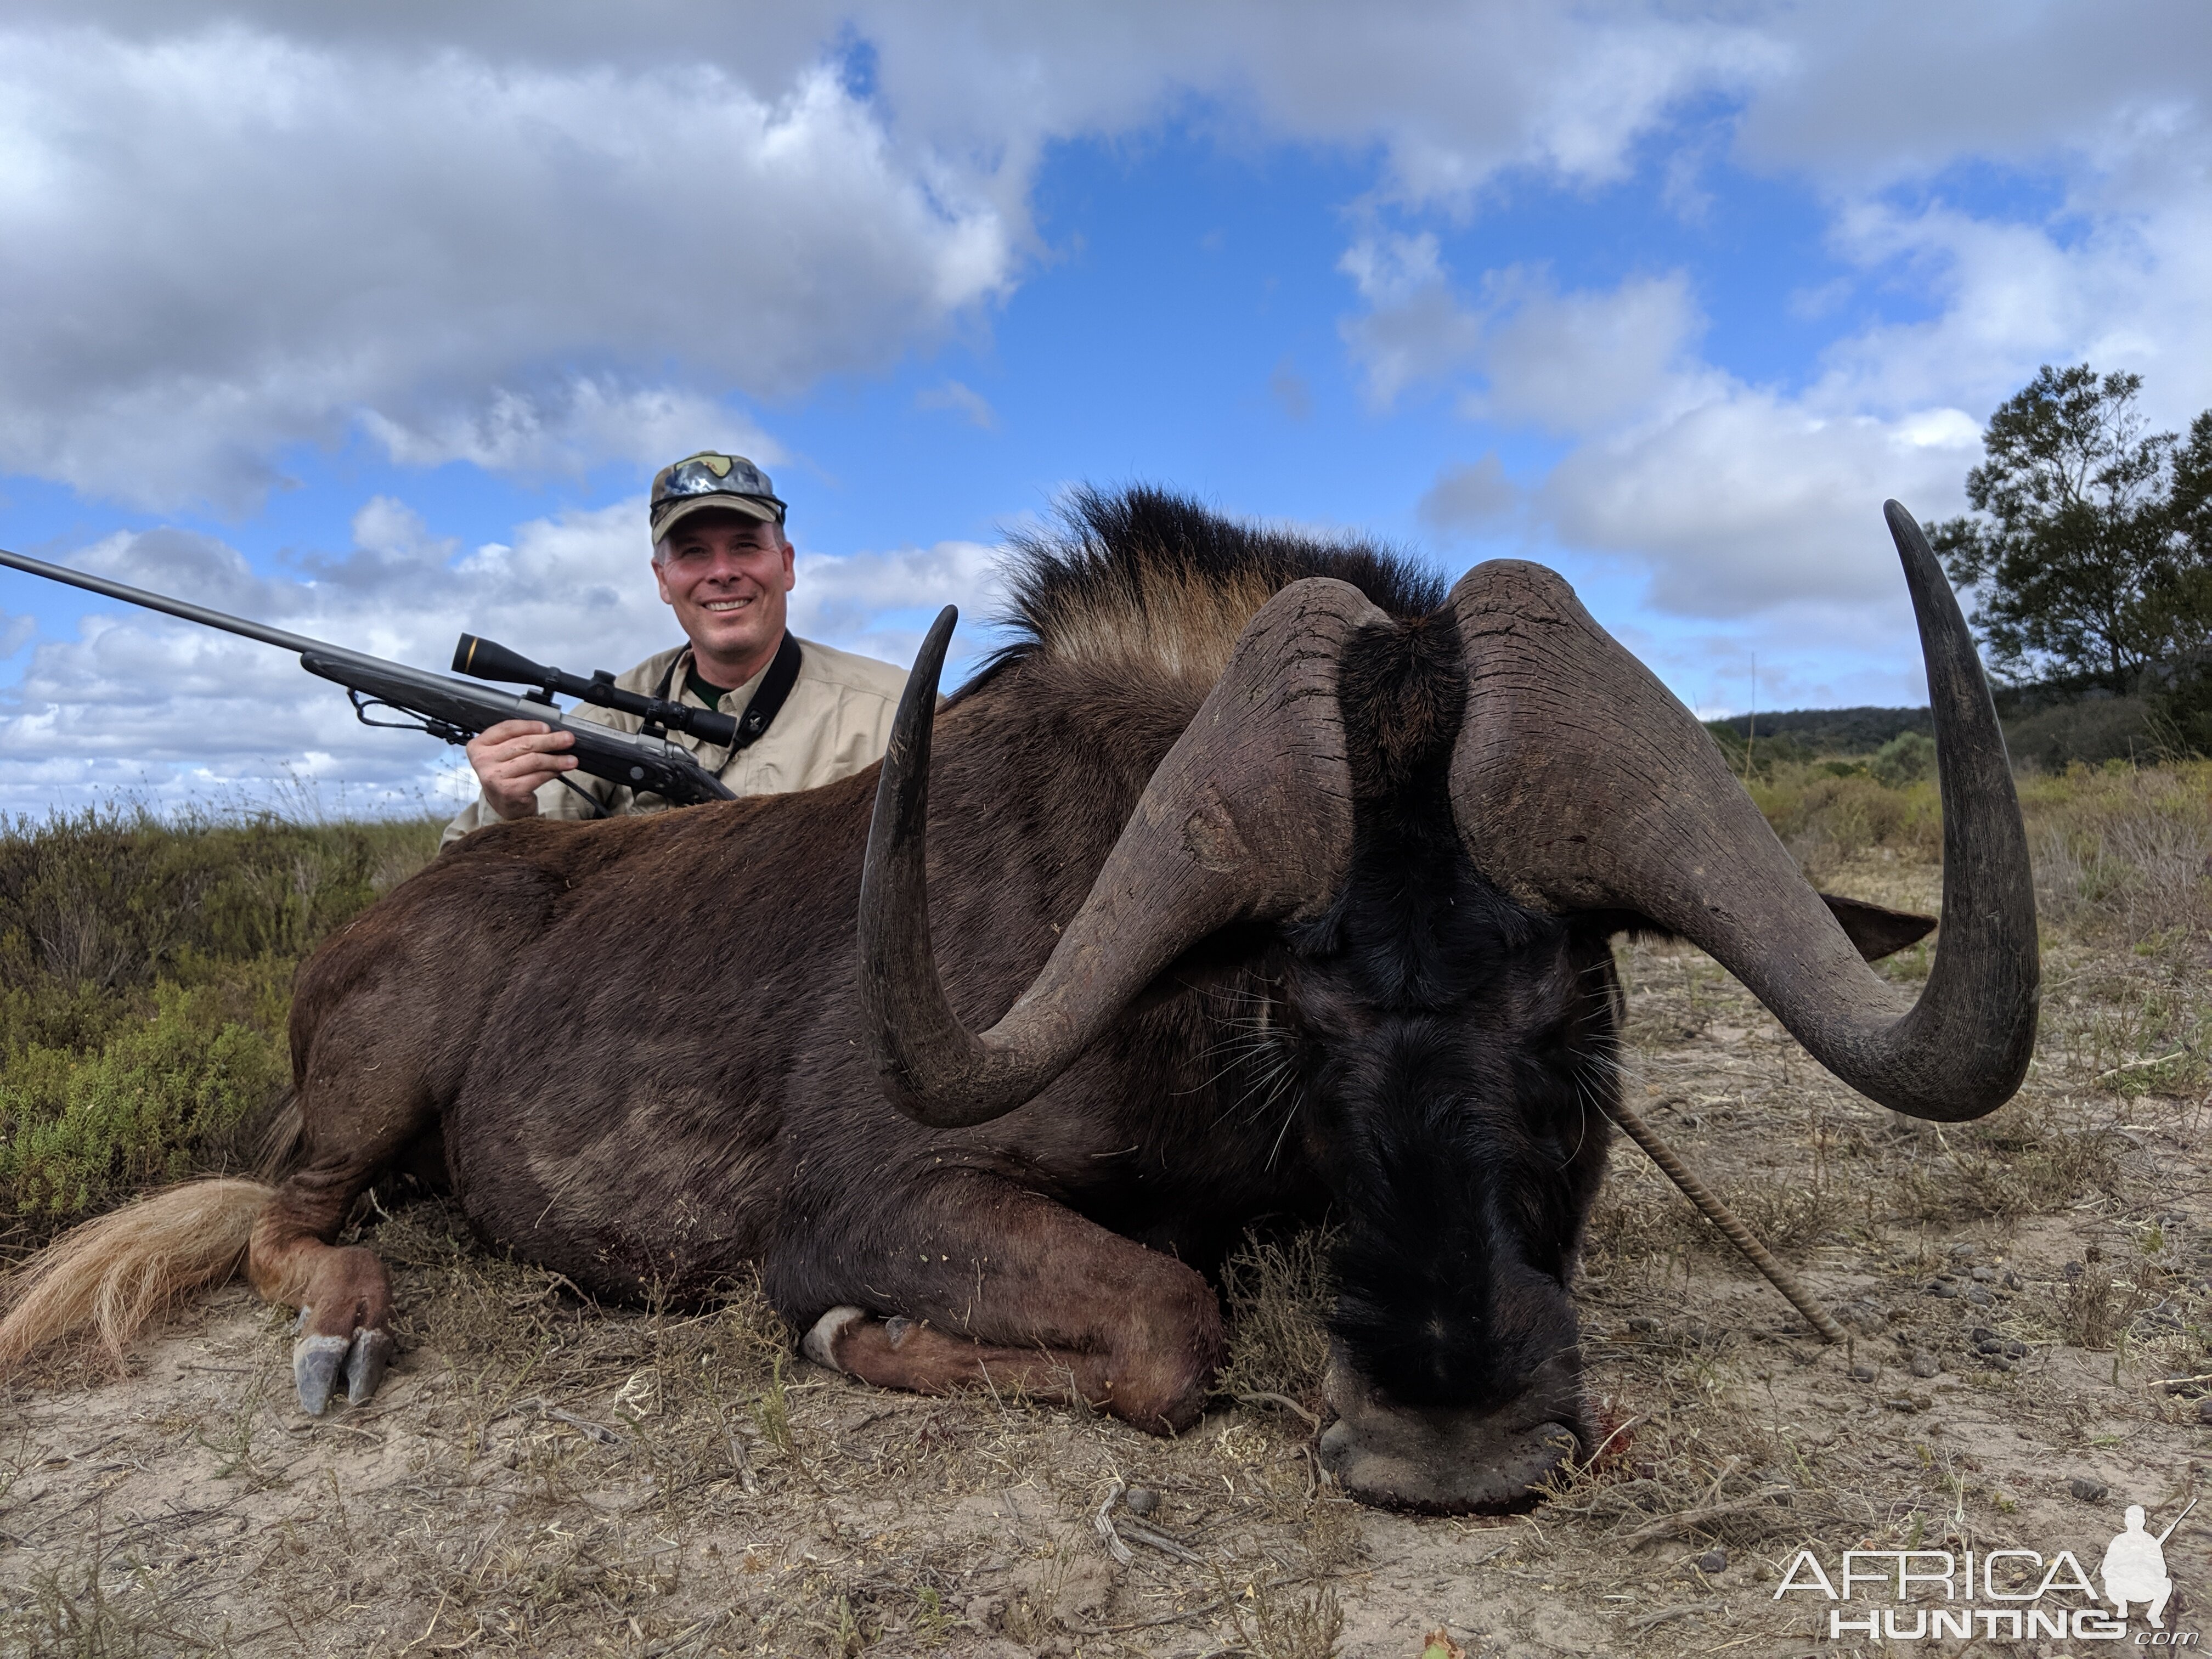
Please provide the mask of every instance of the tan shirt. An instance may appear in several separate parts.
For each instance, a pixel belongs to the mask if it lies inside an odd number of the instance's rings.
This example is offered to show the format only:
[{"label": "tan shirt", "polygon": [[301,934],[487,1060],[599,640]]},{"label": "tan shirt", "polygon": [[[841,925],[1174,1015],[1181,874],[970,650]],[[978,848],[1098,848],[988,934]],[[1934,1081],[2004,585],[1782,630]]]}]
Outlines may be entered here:
[{"label": "tan shirt", "polygon": [[[684,732],[671,735],[740,797],[813,788],[864,769],[884,754],[907,673],[891,665],[801,640],[801,667],[792,690],[765,734],[734,755]],[[617,687],[649,694],[665,683],[682,703],[706,707],[687,687],[691,653],[689,645],[655,654],[616,678]],[[611,815],[665,811],[666,799],[573,771],[566,777]],[[557,820],[592,817],[591,807],[559,779],[537,790],[538,816]],[[480,795],[447,827],[441,848],[498,818]],[[635,732],[643,724],[635,715],[578,703],[564,715]],[[768,671],[720,696],[717,712],[741,717]]]}]

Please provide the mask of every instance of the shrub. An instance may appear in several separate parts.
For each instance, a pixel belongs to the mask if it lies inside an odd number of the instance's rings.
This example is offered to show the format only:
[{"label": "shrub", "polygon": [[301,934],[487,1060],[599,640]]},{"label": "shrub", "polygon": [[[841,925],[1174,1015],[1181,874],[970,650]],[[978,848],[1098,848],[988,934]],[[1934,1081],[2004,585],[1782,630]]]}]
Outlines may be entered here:
[{"label": "shrub", "polygon": [[299,824],[266,817],[167,822],[143,811],[104,810],[0,823],[0,1240],[24,1245],[131,1196],[136,1188],[234,1164],[233,1142],[282,1091],[289,1068],[284,1038],[294,968],[320,940],[434,854],[439,826],[429,821]]},{"label": "shrub", "polygon": [[[1870,772],[1851,766],[1839,773],[1823,764],[1779,770],[1773,778],[1754,781],[1749,793],[1778,836],[1816,881],[1832,873],[1834,865],[1874,848],[1883,848],[1916,857],[1935,857],[1941,849],[1941,803],[1932,777],[1894,788]],[[1895,742],[1928,741],[1908,732]]]},{"label": "shrub", "polygon": [[2201,939],[2212,927],[2212,763],[2197,761],[2169,767],[2138,768],[2118,763],[2094,769],[2077,763],[2058,776],[2024,780],[2021,789],[2036,856],[2039,899],[2046,916],[2116,933],[2133,945],[2159,938]]},{"label": "shrub", "polygon": [[194,989],[162,985],[153,1018],[124,1030],[93,1057],[35,1045],[15,1051],[0,1069],[0,1187],[11,1207],[26,1218],[70,1218],[106,1207],[141,1185],[178,1179],[222,1159],[216,1155],[241,1124],[258,1116],[278,1097],[289,1072],[281,1035],[229,1017],[237,1000],[233,987],[213,985]]}]

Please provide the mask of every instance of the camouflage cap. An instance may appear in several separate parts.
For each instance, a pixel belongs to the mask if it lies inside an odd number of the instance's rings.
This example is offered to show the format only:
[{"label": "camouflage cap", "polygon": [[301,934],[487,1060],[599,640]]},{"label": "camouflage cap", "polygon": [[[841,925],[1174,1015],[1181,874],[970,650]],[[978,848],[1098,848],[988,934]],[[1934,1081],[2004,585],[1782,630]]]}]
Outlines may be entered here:
[{"label": "camouflage cap", "polygon": [[706,509],[731,511],[781,526],[787,505],[775,495],[769,476],[747,458],[712,452],[699,452],[660,471],[654,477],[650,499],[651,539],[657,544],[682,520]]}]

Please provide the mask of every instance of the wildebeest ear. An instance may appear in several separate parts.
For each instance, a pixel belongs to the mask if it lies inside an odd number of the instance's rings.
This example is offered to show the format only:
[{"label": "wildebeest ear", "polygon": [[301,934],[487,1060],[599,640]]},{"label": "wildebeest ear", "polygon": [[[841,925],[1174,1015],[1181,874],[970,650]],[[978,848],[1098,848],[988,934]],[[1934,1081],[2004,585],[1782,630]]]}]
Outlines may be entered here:
[{"label": "wildebeest ear", "polygon": [[[1899,911],[1838,896],[1821,894],[1821,897],[1863,958],[1872,962],[1893,954],[1923,939],[1937,926],[1937,919],[1920,914]],[[1653,940],[1673,940],[1680,936],[1642,914],[1624,909],[1592,913],[1589,919],[1598,931],[1608,935],[1621,933]]]},{"label": "wildebeest ear", "polygon": [[1820,895],[1863,957],[1870,962],[1884,958],[1920,940],[1937,927],[1937,919],[1925,915],[1899,911],[1853,899],[1823,893]]}]

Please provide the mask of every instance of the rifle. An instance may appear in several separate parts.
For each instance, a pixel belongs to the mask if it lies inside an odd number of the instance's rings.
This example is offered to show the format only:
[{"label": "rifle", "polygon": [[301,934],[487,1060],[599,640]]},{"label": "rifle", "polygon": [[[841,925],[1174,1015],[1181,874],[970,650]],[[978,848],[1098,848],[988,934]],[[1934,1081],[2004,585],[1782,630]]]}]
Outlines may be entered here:
[{"label": "rifle", "polygon": [[[302,668],[344,688],[362,724],[378,727],[420,731],[459,745],[501,721],[528,719],[573,734],[577,769],[642,793],[658,793],[680,806],[734,798],[733,793],[666,733],[671,727],[726,747],[736,740],[738,722],[732,717],[620,690],[602,672],[587,681],[535,665],[493,643],[463,635],[453,666],[490,678],[526,679],[540,688],[526,696],[490,690],[272,628],[79,571],[0,550],[0,564],[297,653]],[[593,722],[568,720],[552,701],[551,691],[573,687],[589,702],[636,714],[647,724],[634,734]],[[416,716],[416,722],[370,718],[376,708]],[[529,672],[511,675],[504,671],[518,666]]]}]

